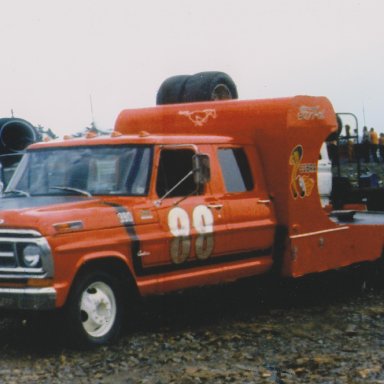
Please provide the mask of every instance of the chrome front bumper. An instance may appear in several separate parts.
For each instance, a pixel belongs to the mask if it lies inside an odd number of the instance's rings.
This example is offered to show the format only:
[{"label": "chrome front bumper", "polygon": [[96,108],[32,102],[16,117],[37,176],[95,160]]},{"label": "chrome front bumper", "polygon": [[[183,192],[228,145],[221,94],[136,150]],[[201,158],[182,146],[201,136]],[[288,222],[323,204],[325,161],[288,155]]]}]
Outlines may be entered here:
[{"label": "chrome front bumper", "polygon": [[51,287],[45,287],[41,288],[0,288],[0,309],[10,309],[33,310],[41,310],[54,309],[56,300],[56,290]]}]

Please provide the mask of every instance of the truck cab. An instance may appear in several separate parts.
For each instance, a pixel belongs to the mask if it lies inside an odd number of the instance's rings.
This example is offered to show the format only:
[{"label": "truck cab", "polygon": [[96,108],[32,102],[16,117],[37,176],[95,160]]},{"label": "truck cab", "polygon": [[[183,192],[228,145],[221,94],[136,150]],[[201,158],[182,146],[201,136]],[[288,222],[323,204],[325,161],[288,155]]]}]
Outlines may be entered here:
[{"label": "truck cab", "polygon": [[[27,215],[45,214],[44,233],[60,240],[62,234],[72,235],[73,253],[76,247],[76,233],[95,231],[107,242],[106,232],[117,227],[130,245],[130,259],[126,261],[141,290],[147,294],[185,288],[189,286],[231,280],[239,275],[251,275],[264,272],[272,266],[272,248],[276,222],[272,203],[269,198],[259,160],[252,146],[244,140],[234,143],[229,137],[215,136],[196,137],[186,135],[161,137],[147,133],[143,134],[118,137],[68,141],[64,145],[40,144],[29,150],[8,188],[2,201],[4,210],[8,204],[27,205],[34,201],[34,209],[23,213]],[[210,177],[203,183],[196,183],[194,166],[197,155],[204,155],[208,162]],[[158,275],[164,276],[174,272],[173,279],[160,281]],[[73,278],[69,270],[62,283],[66,284]],[[56,298],[62,303],[65,298],[63,293]],[[232,267],[226,271],[221,264]],[[65,270],[66,266],[62,264],[58,268]],[[21,219],[15,218],[14,223]]]}]

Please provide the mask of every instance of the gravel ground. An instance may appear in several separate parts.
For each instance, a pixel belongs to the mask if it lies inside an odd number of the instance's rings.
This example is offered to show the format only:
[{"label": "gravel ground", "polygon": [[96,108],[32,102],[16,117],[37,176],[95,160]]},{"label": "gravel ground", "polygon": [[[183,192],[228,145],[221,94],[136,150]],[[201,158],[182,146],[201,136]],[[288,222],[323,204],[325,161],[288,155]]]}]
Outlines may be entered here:
[{"label": "gravel ground", "polygon": [[0,383],[144,383],[148,384],[243,383],[384,383],[384,288],[367,288],[359,277],[344,274],[318,277],[283,284],[271,290],[271,285],[255,280],[248,280],[225,286],[198,289],[182,293],[147,299],[140,307],[135,321],[127,327],[117,344],[90,351],[79,351],[68,349],[52,323],[38,322],[4,314],[0,323]]}]

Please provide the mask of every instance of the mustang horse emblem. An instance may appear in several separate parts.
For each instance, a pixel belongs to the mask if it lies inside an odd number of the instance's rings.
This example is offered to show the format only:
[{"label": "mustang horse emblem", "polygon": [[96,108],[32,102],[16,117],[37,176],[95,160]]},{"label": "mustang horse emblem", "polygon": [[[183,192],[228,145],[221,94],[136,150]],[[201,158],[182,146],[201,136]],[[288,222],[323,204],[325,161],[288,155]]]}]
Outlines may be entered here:
[{"label": "mustang horse emblem", "polygon": [[201,127],[202,126],[208,122],[209,118],[211,118],[215,119],[217,115],[216,114],[216,110],[214,109],[203,109],[205,110],[197,111],[179,111],[179,115],[185,116],[189,118],[195,126]]}]

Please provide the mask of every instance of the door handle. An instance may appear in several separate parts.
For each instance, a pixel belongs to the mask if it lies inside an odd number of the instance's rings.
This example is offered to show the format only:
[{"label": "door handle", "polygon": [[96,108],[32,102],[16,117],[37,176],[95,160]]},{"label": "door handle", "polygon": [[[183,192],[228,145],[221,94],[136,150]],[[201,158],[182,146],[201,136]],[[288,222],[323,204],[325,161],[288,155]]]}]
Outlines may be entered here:
[{"label": "door handle", "polygon": [[264,199],[264,200],[261,199],[256,202],[259,204],[270,204],[271,202],[272,201],[268,199]]},{"label": "door handle", "polygon": [[219,209],[223,208],[223,204],[208,204],[208,208],[211,209]]}]

